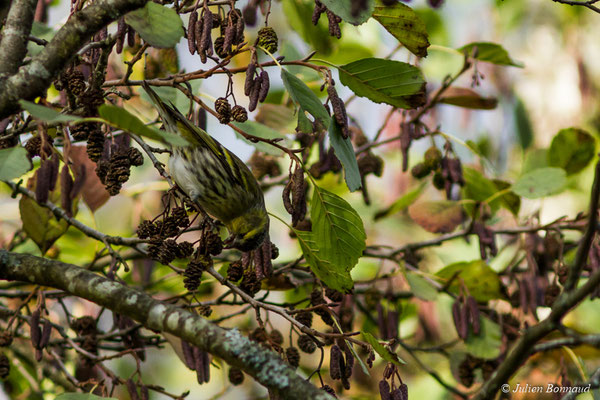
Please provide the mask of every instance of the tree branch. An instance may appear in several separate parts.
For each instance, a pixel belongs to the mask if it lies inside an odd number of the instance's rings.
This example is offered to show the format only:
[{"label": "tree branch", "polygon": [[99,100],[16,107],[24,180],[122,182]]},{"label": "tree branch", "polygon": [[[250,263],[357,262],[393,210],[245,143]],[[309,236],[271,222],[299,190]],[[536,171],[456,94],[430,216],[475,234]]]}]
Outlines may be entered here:
[{"label": "tree branch", "polygon": [[[37,204],[50,210],[56,217],[56,218],[63,219],[89,237],[96,239],[104,243],[119,245],[135,246],[146,242],[145,240],[137,238],[126,238],[118,236],[110,236],[96,230],[84,224],[78,220],[72,217],[69,217],[65,210],[61,208],[49,201],[42,203],[36,201]],[[9,181],[2,181],[10,187],[15,193],[17,192],[34,200],[35,200],[35,195],[33,192],[26,188]]]},{"label": "tree branch", "polygon": [[598,2],[599,0],[578,1],[574,0],[551,0],[557,3],[574,6],[582,6],[587,8],[598,13],[600,13],[600,8],[597,8],[599,7],[592,5]]},{"label": "tree branch", "polygon": [[[596,388],[600,387],[600,368],[598,368],[592,375],[588,381],[574,385],[573,388],[582,388],[584,389],[588,387],[592,388]],[[577,398],[581,392],[574,390],[566,394],[561,400],[571,400]]]},{"label": "tree branch", "polygon": [[560,348],[565,346],[570,347],[574,347],[580,345],[589,345],[595,347],[600,347],[600,335],[596,334],[591,334],[587,335],[580,335],[569,337],[565,337],[541,343],[533,347],[533,352],[543,352]]},{"label": "tree branch", "polygon": [[[548,317],[538,324],[528,328],[513,347],[488,381],[481,387],[474,400],[492,399],[499,389],[519,368],[535,350],[534,345],[541,339],[560,326],[560,321],[567,313],[600,285],[600,269],[590,275],[588,279],[583,285],[571,290],[564,289],[562,293],[555,302]],[[589,249],[587,242],[588,231],[593,238],[597,222],[596,214],[600,189],[600,160],[596,166],[596,170],[590,204],[590,213],[586,233],[580,245],[580,250],[576,259],[580,260],[579,254],[585,250],[586,260]],[[578,260],[576,262],[572,268],[577,268]],[[581,248],[587,246],[587,250]]]},{"label": "tree branch", "polygon": [[318,389],[298,375],[280,359],[275,352],[262,348],[239,333],[236,329],[228,330],[219,327],[205,319],[175,306],[160,302],[143,293],[73,265],[33,256],[0,250],[0,279],[14,281],[22,281],[63,290],[70,294],[90,301],[136,320],[149,329],[172,334],[224,360],[232,366],[238,367],[284,399],[302,399],[329,400],[333,398],[324,391]]},{"label": "tree branch", "polygon": [[[62,27],[48,44],[27,65],[20,68],[17,73],[0,83],[0,119],[4,118],[19,110],[19,99],[32,100],[43,93],[76,53],[98,30],[129,12],[144,6],[147,0],[98,0],[89,6],[74,14]],[[3,57],[7,54],[2,51]]]},{"label": "tree branch", "polygon": [[4,76],[16,73],[26,54],[27,48],[28,37],[32,27],[37,0],[15,0],[12,5],[7,16],[6,23],[2,30],[2,39],[0,43],[0,53],[3,57],[0,57],[0,76]]},{"label": "tree branch", "polygon": [[574,288],[579,280],[582,271],[586,264],[591,246],[597,230],[598,218],[598,208],[600,196],[600,161],[598,161],[595,168],[595,176],[592,189],[592,193],[589,207],[589,211],[587,227],[581,242],[577,250],[575,261],[569,270],[568,277],[563,290],[568,291]]}]

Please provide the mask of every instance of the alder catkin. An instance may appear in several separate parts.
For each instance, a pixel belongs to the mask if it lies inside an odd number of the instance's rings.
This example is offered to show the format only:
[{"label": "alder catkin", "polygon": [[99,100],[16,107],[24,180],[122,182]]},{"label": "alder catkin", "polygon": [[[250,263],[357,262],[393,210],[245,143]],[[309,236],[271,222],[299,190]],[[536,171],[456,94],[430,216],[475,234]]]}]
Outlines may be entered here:
[{"label": "alder catkin", "polygon": [[259,77],[254,80],[254,83],[251,91],[249,96],[249,100],[248,111],[252,112],[256,109],[261,91],[262,79]]},{"label": "alder catkin", "polygon": [[251,92],[255,82],[254,83],[254,78],[256,70],[256,65],[252,60],[251,62],[247,68],[244,88],[244,92],[246,96],[249,96]]},{"label": "alder catkin", "polygon": [[206,9],[203,14],[203,22],[202,31],[200,39],[200,48],[202,52],[206,52],[208,55],[212,55],[212,43],[211,32],[213,25],[213,18],[212,14],[210,10]]},{"label": "alder catkin", "polygon": [[72,201],[71,192],[73,188],[73,184],[74,182],[70,174],[69,169],[65,164],[62,168],[61,173],[60,181],[61,187],[61,207],[64,209],[68,216],[72,216]]},{"label": "alder catkin", "polygon": [[330,375],[332,379],[336,380],[341,379],[342,375],[342,352],[337,344],[331,347],[330,352]]},{"label": "alder catkin", "polygon": [[41,165],[36,174],[35,200],[39,203],[44,203],[48,200],[49,192],[49,188],[50,168],[51,168],[48,160],[44,160]]},{"label": "alder catkin", "polygon": [[196,53],[196,26],[198,18],[198,14],[195,10],[190,13],[188,25],[187,35],[188,43],[188,49],[192,55]]},{"label": "alder catkin", "polygon": [[270,86],[270,82],[269,77],[267,72],[263,70],[260,74],[259,76],[260,82],[260,88],[258,97],[258,101],[262,103],[263,102],[264,102],[267,96]]}]

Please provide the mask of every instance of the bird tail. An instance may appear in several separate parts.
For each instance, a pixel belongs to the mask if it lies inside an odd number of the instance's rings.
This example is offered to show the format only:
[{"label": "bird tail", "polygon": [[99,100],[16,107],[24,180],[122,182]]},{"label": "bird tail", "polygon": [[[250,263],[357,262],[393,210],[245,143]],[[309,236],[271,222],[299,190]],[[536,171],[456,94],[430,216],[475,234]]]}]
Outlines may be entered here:
[{"label": "bird tail", "polygon": [[142,86],[158,110],[166,130],[170,132],[178,134],[184,137],[190,144],[201,145],[207,147],[217,155],[221,153],[220,146],[208,133],[191,123],[173,104],[166,104],[150,86],[146,81],[142,81]]},{"label": "bird tail", "polygon": [[177,126],[177,122],[175,116],[177,113],[174,108],[174,106],[166,104],[159,96],[150,86],[146,81],[142,81],[142,86],[143,88],[149,96],[152,102],[156,107],[163,122],[167,131],[174,133],[178,133]]}]

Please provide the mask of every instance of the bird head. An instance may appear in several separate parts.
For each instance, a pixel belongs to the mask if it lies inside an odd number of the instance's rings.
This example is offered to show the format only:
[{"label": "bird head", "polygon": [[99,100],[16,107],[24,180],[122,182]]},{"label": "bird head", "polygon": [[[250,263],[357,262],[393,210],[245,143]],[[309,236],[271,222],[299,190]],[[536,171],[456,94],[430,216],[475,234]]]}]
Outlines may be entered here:
[{"label": "bird head", "polygon": [[230,221],[227,225],[230,235],[224,242],[226,248],[235,248],[241,251],[246,252],[253,250],[260,246],[267,235],[269,227],[269,218],[263,207],[259,208],[251,209]]}]

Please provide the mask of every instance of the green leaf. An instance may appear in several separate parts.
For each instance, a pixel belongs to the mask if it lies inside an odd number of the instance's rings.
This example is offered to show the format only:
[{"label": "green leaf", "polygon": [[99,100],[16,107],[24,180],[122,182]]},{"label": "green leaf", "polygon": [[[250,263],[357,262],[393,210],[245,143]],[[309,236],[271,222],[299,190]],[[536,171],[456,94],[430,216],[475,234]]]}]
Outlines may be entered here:
[{"label": "green leaf", "polygon": [[[513,215],[518,216],[520,208],[521,203],[521,199],[514,192],[510,191],[500,197],[501,203],[503,207],[510,211]],[[510,188],[510,183],[498,179],[494,179],[493,182],[496,186],[499,191],[504,190]]]},{"label": "green leaf", "polygon": [[440,12],[427,6],[423,6],[419,7],[415,7],[414,10],[421,20],[425,23],[429,41],[440,46],[448,46],[450,41],[449,36],[450,36],[447,28],[445,18],[443,18]]},{"label": "green leaf", "polygon": [[525,150],[529,148],[533,142],[534,132],[533,134],[533,129],[529,115],[522,100],[519,98],[517,98],[514,105],[514,111],[513,111],[515,122],[515,126],[517,138],[520,145],[523,150]]},{"label": "green leaf", "polygon": [[[487,200],[491,197],[497,195],[498,192],[510,188],[510,184],[501,180],[491,180],[487,178],[479,171],[469,167],[464,167],[463,172],[465,183],[463,190],[463,197],[469,199],[475,200],[477,202],[482,202]],[[520,199],[516,194],[511,191],[495,198],[489,203],[492,213],[495,213],[499,207],[504,207],[516,216],[520,208]],[[471,215],[473,215],[474,208],[473,204],[464,204],[465,210]]]},{"label": "green leaf", "polygon": [[312,123],[308,118],[306,115],[305,110],[300,107],[298,110],[298,118],[297,129],[299,132],[308,133],[312,133],[313,131],[313,127]]},{"label": "green leaf", "polygon": [[314,192],[311,201],[311,216],[313,237],[320,258],[338,268],[349,272],[356,264],[366,246],[366,236],[362,220],[357,212],[342,198],[314,184]]},{"label": "green leaf", "polygon": [[366,9],[362,10],[358,15],[353,15],[351,11],[352,5],[356,0],[321,0],[322,3],[332,12],[337,15],[345,21],[350,23],[354,25],[358,25],[362,24],[368,20],[373,12],[375,0],[367,0],[367,5]]},{"label": "green leaf", "polygon": [[184,31],[181,19],[174,9],[152,2],[148,2],[144,7],[126,14],[125,19],[126,23],[132,26],[135,30],[143,39],[154,47],[165,48],[170,48],[175,46],[183,36]]},{"label": "green leaf", "polygon": [[31,169],[31,162],[27,156],[27,152],[22,146],[17,146],[12,148],[0,149],[0,180],[8,181],[17,178],[21,176]]},{"label": "green leaf", "polygon": [[[523,68],[523,63],[513,60],[508,53],[501,45],[489,42],[474,42],[458,48],[457,50],[466,54],[478,60],[488,62],[499,65],[513,66]],[[477,48],[476,55],[474,55],[474,49]]]},{"label": "green leaf", "polygon": [[161,130],[154,127],[145,125],[141,120],[123,108],[118,107],[106,104],[105,104],[98,108],[99,115],[111,125],[120,129],[130,132],[155,140],[168,143],[175,146],[185,146],[189,144],[182,136]]},{"label": "green leaf", "polygon": [[329,122],[331,118],[326,109],[319,99],[305,83],[284,69],[281,70],[281,75],[284,85],[293,101],[306,111],[311,114],[314,118],[322,123],[324,127],[329,127]]},{"label": "green leaf", "polygon": [[[464,167],[463,171],[463,175],[465,182],[463,189],[463,197],[474,200],[477,202],[483,202],[498,192],[498,188],[491,180],[487,178],[479,171],[469,167]],[[499,197],[489,204],[492,212],[496,212],[501,202]]]},{"label": "green leaf", "polygon": [[454,278],[448,289],[453,293],[459,294],[461,280],[466,285],[471,295],[479,302],[486,302],[493,299],[498,299],[503,297],[500,290],[500,279],[497,273],[482,260],[476,260],[468,262],[459,262],[448,265],[436,273],[437,277],[441,278],[444,283],[450,279]]},{"label": "green leaf", "polygon": [[375,8],[372,15],[378,22],[412,53],[420,57],[427,57],[427,49],[430,45],[425,24],[417,14],[409,7],[401,3],[396,3],[395,5],[389,6],[378,4]]},{"label": "green leaf", "polygon": [[64,393],[57,396],[56,396],[55,400],[116,400],[118,399],[112,397],[108,398],[106,397],[102,397],[89,393]]},{"label": "green leaf", "polygon": [[436,299],[438,293],[435,287],[425,279],[421,276],[413,272],[409,272],[405,272],[405,276],[410,286],[412,293],[417,297],[423,300],[428,301],[432,301]]},{"label": "green leaf", "polygon": [[447,233],[451,232],[461,223],[463,218],[462,213],[462,206],[457,201],[426,201],[417,203],[411,205],[408,210],[410,216],[415,222],[426,230],[433,233]]},{"label": "green leaf", "polygon": [[379,343],[379,342],[374,336],[367,332],[361,332],[366,341],[372,346],[374,351],[381,357],[386,361],[393,363],[399,366],[407,363],[403,360],[396,354],[387,349],[386,347]]},{"label": "green leaf", "polygon": [[35,118],[47,122],[67,122],[72,121],[79,120],[82,118],[75,116],[66,114],[62,114],[58,112],[51,108],[47,107],[24,100],[19,100],[19,104],[20,104],[22,108]]},{"label": "green leaf", "polygon": [[419,68],[402,62],[377,58],[364,58],[338,67],[341,82],[359,96],[368,98],[377,103],[385,103],[396,107],[410,109],[424,105],[426,100],[425,93],[425,81]]},{"label": "green leaf", "polygon": [[404,210],[405,210],[417,200],[423,192],[427,184],[426,182],[422,182],[418,187],[406,193],[395,201],[387,208],[383,210],[377,212],[374,216],[374,220],[378,220],[392,215]]},{"label": "green leaf", "polygon": [[[284,136],[279,132],[261,123],[253,121],[247,121],[243,123],[235,122],[231,123],[238,128],[251,135],[266,139],[283,139],[279,143],[285,146],[290,145],[286,141]],[[248,142],[258,150],[273,155],[282,155],[282,150],[263,142]],[[243,139],[241,134],[234,130],[237,136]]]},{"label": "green leaf", "polygon": [[523,164],[521,170],[521,174],[532,171],[536,169],[548,167],[548,149],[544,149],[530,148],[525,153]]},{"label": "green leaf", "polygon": [[502,344],[502,331],[500,325],[494,322],[481,314],[480,319],[480,331],[478,335],[474,335],[470,329],[469,334],[465,342],[467,351],[472,355],[479,358],[488,359],[494,359],[499,356]]},{"label": "green leaf", "polygon": [[[327,55],[333,51],[333,43],[334,39],[329,35],[328,30],[327,18],[323,15],[318,23],[315,27],[311,22],[313,12],[315,3],[311,0],[283,0],[282,5],[283,11],[287,19],[289,26],[302,37],[306,43],[320,54]],[[286,59],[291,59],[286,55]]]},{"label": "green leaf", "polygon": [[[42,39],[49,41],[52,39],[56,32],[52,28],[41,22],[35,21],[32,23],[31,35],[37,38]],[[27,42],[27,52],[29,56],[34,56],[38,54],[44,47],[44,46],[38,44],[31,41]]]},{"label": "green leaf", "polygon": [[551,167],[558,167],[564,169],[568,175],[577,173],[584,169],[592,160],[595,154],[595,139],[588,133],[582,129],[574,128],[567,128],[559,131],[554,137],[550,146],[548,154],[548,162]]},{"label": "green leaf", "polygon": [[344,171],[344,175],[347,186],[351,192],[360,188],[362,184],[361,178],[354,150],[350,138],[343,139],[342,130],[338,123],[333,119],[331,119],[329,130],[329,136],[331,145],[334,149],[336,155],[342,164]]},{"label": "green leaf", "polygon": [[286,134],[294,130],[297,117],[296,113],[292,107],[280,104],[275,104],[263,103],[259,107],[254,119],[255,121],[265,125],[281,134]]},{"label": "green leaf", "polygon": [[512,191],[518,195],[523,197],[532,199],[539,198],[556,194],[564,189],[567,181],[565,169],[548,167],[536,169],[521,176],[512,187]]},{"label": "green leaf", "polygon": [[486,98],[481,96],[473,90],[467,88],[453,87],[449,87],[440,98],[439,102],[442,103],[470,109],[489,110],[495,109],[498,103],[497,98]]},{"label": "green leaf", "polygon": [[332,264],[328,261],[321,258],[320,251],[316,244],[312,232],[294,230],[304,256],[311,269],[318,279],[319,279],[329,287],[344,293],[350,291],[353,287],[353,281],[349,271]]},{"label": "green leaf", "polygon": [[[294,102],[299,105],[299,113],[303,113],[303,109],[309,113],[325,127],[329,127],[331,145],[334,149],[344,168],[345,174],[345,179],[350,191],[354,191],[361,187],[361,182],[356,159],[352,145],[349,139],[343,139],[339,125],[330,117],[327,111],[319,99],[305,83],[284,69],[282,69],[281,76],[284,84]],[[299,116],[299,123],[306,125],[304,118]]]}]

